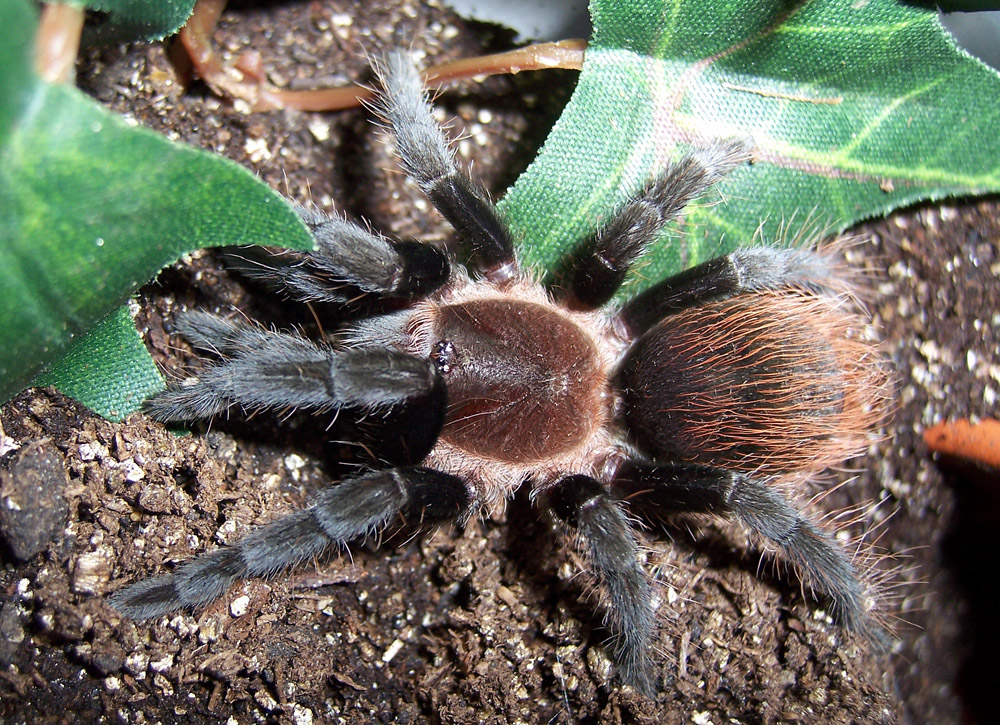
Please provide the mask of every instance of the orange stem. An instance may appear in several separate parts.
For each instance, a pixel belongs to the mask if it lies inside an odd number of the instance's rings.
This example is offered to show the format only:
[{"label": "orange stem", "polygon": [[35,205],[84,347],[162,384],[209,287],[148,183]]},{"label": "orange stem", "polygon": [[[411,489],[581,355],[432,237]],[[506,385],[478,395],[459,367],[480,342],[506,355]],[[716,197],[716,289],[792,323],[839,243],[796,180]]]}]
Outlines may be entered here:
[{"label": "orange stem", "polygon": [[1000,469],[1000,422],[993,419],[983,419],[977,424],[964,420],[939,423],[927,429],[924,433],[924,441],[931,450],[938,453],[958,456],[976,461]]},{"label": "orange stem", "polygon": [[536,44],[501,53],[458,60],[444,63],[429,67],[424,74],[425,80],[428,84],[449,82],[453,80],[501,74],[516,74],[523,71],[558,69],[581,70],[588,41],[580,39],[569,39],[560,41]]},{"label": "orange stem", "polygon": [[54,83],[67,83],[73,79],[75,64],[77,58],[84,19],[83,7],[54,3],[45,4],[42,11],[35,42],[35,68],[44,81]]},{"label": "orange stem", "polygon": [[[277,88],[266,80],[266,72],[258,54],[246,53],[232,66],[225,66],[217,56],[211,42],[211,35],[226,4],[226,0],[198,0],[191,16],[180,32],[180,41],[190,57],[196,73],[219,94],[246,100],[255,111],[295,108],[301,110],[336,110],[357,107],[374,95],[372,89],[356,85],[340,88],[294,91]],[[584,40],[566,40],[528,46],[508,52],[453,61],[430,67],[423,73],[427,84],[439,84],[459,79],[500,74],[515,74],[522,71],[558,68],[580,70],[587,44]]]}]

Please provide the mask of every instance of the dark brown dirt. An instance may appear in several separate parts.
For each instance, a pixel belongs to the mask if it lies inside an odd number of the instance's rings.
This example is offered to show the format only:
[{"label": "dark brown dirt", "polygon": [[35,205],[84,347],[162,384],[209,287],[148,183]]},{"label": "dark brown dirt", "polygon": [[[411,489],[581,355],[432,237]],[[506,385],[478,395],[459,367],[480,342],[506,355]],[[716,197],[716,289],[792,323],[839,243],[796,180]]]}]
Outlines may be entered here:
[{"label": "dark brown dirt", "polygon": [[[878,500],[879,546],[903,559],[892,606],[900,644],[883,656],[833,626],[819,603],[802,596],[793,578],[758,572],[759,553],[726,524],[698,522],[651,531],[650,561],[661,571],[664,616],[657,667],[662,689],[652,702],[614,685],[594,603],[561,531],[518,496],[504,516],[414,539],[353,547],[351,558],[322,560],[270,582],[247,580],[204,611],[141,624],[124,620],[104,602],[108,591],[245,533],[251,526],[293,509],[340,473],[336,462],[351,455],[310,419],[221,421],[180,438],[137,414],[123,424],[108,423],[51,390],[28,390],[2,409],[0,447],[49,441],[69,477],[51,496],[68,501],[68,522],[53,529],[43,550],[24,563],[5,551],[0,576],[0,720],[5,723],[97,722],[647,722],[651,723],[800,722],[954,722],[975,717],[995,627],[976,584],[996,568],[997,496],[984,472],[938,465],[919,441],[923,427],[942,418],[990,415],[1000,386],[999,206],[994,202],[972,202],[907,211],[862,229],[873,241],[855,248],[856,263],[878,273],[873,312],[896,370],[898,407],[884,438],[855,466],[857,479],[825,502],[830,507]],[[448,233],[400,176],[364,112],[243,114],[198,84],[183,89],[163,45],[88,53],[79,69],[79,86],[109,106],[156,130],[238,160],[293,198],[338,207],[396,235],[438,238]],[[390,2],[317,1],[239,7],[226,14],[215,38],[223,50],[259,49],[278,84],[296,87],[337,84],[366,76],[364,51],[409,45],[436,59],[469,56],[505,47],[489,28],[462,22],[439,7]],[[478,176],[498,196],[529,161],[571,91],[574,74],[546,72],[467,85],[440,99]],[[174,308],[232,309],[280,325],[312,323],[308,313],[247,286],[211,253],[200,253],[167,271],[140,296],[140,329],[165,370],[176,375],[191,358],[167,332]]]}]

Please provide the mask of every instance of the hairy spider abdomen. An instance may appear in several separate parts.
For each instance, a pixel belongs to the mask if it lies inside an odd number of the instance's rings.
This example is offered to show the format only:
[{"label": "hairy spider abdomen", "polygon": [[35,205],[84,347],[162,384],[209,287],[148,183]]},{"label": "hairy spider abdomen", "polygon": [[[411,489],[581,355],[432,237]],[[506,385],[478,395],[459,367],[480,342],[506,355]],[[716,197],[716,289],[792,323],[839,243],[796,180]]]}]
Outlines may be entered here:
[{"label": "hairy spider abdomen", "polygon": [[819,470],[852,456],[883,412],[878,399],[884,387],[883,371],[859,336],[860,321],[843,298],[789,291],[777,293],[748,294],[694,308],[664,319],[634,345],[619,370],[628,426],[640,448],[659,459],[688,461],[746,471],[762,470],[779,471]]},{"label": "hairy spider abdomen", "polygon": [[467,452],[506,463],[521,464],[557,457],[583,445],[606,418],[607,377],[593,339],[568,317],[543,304],[515,299],[488,298],[440,306],[435,314],[436,361],[447,382],[449,407],[441,439]]}]

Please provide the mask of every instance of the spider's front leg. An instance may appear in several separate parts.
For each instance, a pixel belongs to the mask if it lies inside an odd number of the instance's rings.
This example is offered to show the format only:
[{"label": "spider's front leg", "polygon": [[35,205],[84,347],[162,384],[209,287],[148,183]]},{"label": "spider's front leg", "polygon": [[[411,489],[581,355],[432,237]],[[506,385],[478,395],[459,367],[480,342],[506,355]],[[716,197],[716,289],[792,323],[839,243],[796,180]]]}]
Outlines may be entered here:
[{"label": "spider's front leg", "polygon": [[342,546],[355,539],[380,530],[398,515],[413,523],[430,524],[463,518],[473,503],[473,497],[467,485],[457,477],[424,467],[400,467],[370,473],[343,481],[319,494],[309,508],[285,516],[252,532],[236,544],[200,556],[183,565],[174,573],[142,581],[124,588],[110,597],[109,603],[125,615],[137,619],[149,619],[181,608],[202,606],[220,597],[238,579],[249,577],[269,577],[290,566],[319,554],[331,546]]},{"label": "spider's front leg", "polygon": [[230,264],[250,278],[259,279],[280,289],[298,301],[348,304],[363,294],[383,298],[410,299],[432,293],[448,281],[451,264],[446,253],[430,245],[412,241],[393,240],[340,217],[323,213],[311,207],[297,205],[295,209],[315,239],[315,250],[305,254],[287,250],[272,254],[259,248],[245,248],[229,256]]},{"label": "spider's front leg", "polygon": [[[396,517],[420,525],[464,519],[475,503],[475,493],[461,478],[423,466],[401,466],[350,478],[318,494],[311,506],[255,530],[235,545],[197,557],[171,574],[142,581],[120,590],[109,599],[111,605],[131,618],[148,619],[185,607],[199,607],[219,598],[236,579],[256,576],[267,577],[324,551],[381,530]],[[149,401],[147,411],[161,419],[199,417],[236,402],[252,407],[287,406],[337,407],[354,403],[373,408],[409,403],[416,397],[432,397],[421,435],[436,438],[444,412],[444,392],[436,371],[427,379],[421,359],[380,350],[350,350],[345,353],[366,353],[359,357],[324,349],[294,335],[279,335],[200,313],[186,316],[182,327],[193,343],[232,357],[213,367],[193,384],[167,391]]]},{"label": "spider's front leg", "polygon": [[421,425],[401,431],[407,462],[420,462],[433,446],[442,427],[447,406],[444,382],[433,361],[379,346],[335,349],[315,343],[296,334],[274,332],[251,324],[228,321],[206,312],[189,312],[179,316],[175,328],[196,347],[217,354],[224,359],[199,371],[197,376],[152,397],[143,410],[159,421],[183,421],[213,416],[236,404],[248,409],[351,409],[381,411],[420,404],[424,412]]},{"label": "spider's front leg", "polygon": [[563,478],[542,493],[543,502],[561,519],[575,529],[578,535],[578,546],[590,562],[591,571],[606,594],[607,622],[612,634],[612,652],[620,678],[644,694],[651,695],[653,691],[650,662],[650,650],[655,629],[651,582],[639,561],[638,544],[627,516],[602,484],[589,476],[576,475]]},{"label": "spider's front leg", "polygon": [[[409,434],[409,460],[420,461],[436,440],[444,419],[446,396],[442,380],[433,363],[417,357],[381,348],[329,349],[295,335],[270,332],[251,325],[230,322],[206,313],[187,313],[178,322],[179,329],[195,346],[218,353],[224,360],[202,371],[191,383],[169,389],[148,401],[145,410],[159,420],[186,420],[212,415],[235,403],[251,408],[288,407],[386,409],[418,403],[427,411],[422,423]],[[319,494],[309,508],[289,515],[252,532],[234,546],[207,553],[180,567],[175,573],[130,585],[110,598],[111,605],[133,618],[151,618],[180,608],[204,605],[221,596],[236,579],[252,576],[270,576],[291,565],[382,528],[398,515],[416,523],[431,523],[464,517],[475,500],[472,491],[460,478],[424,467],[402,466],[351,478]]]},{"label": "spider's front leg", "polygon": [[468,245],[487,278],[501,283],[512,277],[517,269],[513,242],[506,225],[485,193],[456,165],[453,153],[441,128],[433,118],[432,109],[423,90],[422,78],[406,53],[393,51],[375,66],[383,91],[374,110],[391,126],[403,169],[427,196],[442,215],[457,231],[463,243]]}]

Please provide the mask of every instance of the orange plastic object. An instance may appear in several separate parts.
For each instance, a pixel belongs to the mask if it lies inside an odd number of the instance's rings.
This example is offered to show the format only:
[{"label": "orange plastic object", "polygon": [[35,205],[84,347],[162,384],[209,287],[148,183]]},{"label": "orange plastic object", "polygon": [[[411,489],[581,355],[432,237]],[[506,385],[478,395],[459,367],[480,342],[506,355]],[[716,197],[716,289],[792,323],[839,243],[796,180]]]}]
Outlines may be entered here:
[{"label": "orange plastic object", "polygon": [[934,452],[958,456],[976,461],[1000,469],[1000,422],[993,419],[984,419],[974,424],[967,420],[961,420],[939,423],[927,429],[924,433],[924,442]]}]

